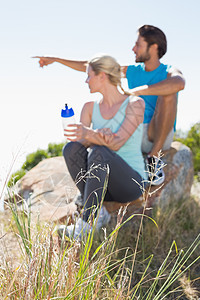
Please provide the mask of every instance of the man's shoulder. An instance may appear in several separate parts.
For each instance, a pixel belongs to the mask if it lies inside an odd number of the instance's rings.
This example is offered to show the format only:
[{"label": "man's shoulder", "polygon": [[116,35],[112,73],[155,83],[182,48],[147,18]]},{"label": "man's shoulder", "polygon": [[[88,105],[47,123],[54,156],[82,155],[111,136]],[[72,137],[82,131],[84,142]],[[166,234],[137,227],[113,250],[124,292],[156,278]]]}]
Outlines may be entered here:
[{"label": "man's shoulder", "polygon": [[[149,75],[149,72],[146,72],[145,68],[145,64],[143,63],[136,63],[138,64],[130,65],[128,66],[126,71],[126,75],[129,74],[127,75],[131,74],[132,75],[134,73],[148,73]],[[159,67],[152,72],[160,72],[164,71],[165,72],[169,72],[170,69],[171,71],[172,66],[168,64],[160,63]]]},{"label": "man's shoulder", "polygon": [[166,70],[168,73],[169,71],[172,67],[172,65],[163,63],[161,63],[160,66],[160,68]]},{"label": "man's shoulder", "polygon": [[134,73],[142,72],[146,69],[145,68],[143,63],[137,63],[139,64],[129,65],[127,68],[126,75],[128,75],[128,76],[133,74]]},{"label": "man's shoulder", "polygon": [[138,71],[139,69],[144,70],[145,69],[144,64],[145,63],[139,63],[131,65],[130,66],[129,64],[128,69],[135,70],[137,69]]}]

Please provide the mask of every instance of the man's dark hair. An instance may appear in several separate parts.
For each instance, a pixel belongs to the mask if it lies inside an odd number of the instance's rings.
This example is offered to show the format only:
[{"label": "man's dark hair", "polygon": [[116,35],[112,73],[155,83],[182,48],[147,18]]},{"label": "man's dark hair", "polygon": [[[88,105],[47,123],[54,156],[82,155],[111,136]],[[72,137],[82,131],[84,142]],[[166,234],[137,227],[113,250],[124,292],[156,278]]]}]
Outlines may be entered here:
[{"label": "man's dark hair", "polygon": [[163,32],[163,31],[156,27],[151,25],[144,25],[138,29],[139,35],[144,38],[144,39],[147,43],[149,48],[152,44],[157,44],[158,46],[158,53],[159,59],[166,53],[167,49],[167,40],[165,35]]}]

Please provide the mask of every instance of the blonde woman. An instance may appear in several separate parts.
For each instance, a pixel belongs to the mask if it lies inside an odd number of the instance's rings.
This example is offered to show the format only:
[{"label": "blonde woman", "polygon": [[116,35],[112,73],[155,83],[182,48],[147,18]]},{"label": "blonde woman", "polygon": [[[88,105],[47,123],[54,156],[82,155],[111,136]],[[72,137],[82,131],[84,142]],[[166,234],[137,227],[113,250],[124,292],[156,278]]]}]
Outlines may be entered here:
[{"label": "blonde woman", "polygon": [[[60,232],[64,231],[66,235],[76,238],[81,236],[81,232],[86,233],[90,228],[89,221],[91,217],[94,219],[99,215],[96,226],[97,230],[109,222],[110,216],[100,201],[116,201],[122,203],[131,202],[141,197],[142,191],[139,185],[142,185],[145,178],[145,169],[143,157],[141,151],[141,147],[144,111],[144,100],[135,96],[131,96],[124,92],[121,86],[121,75],[120,66],[112,56],[102,55],[89,60],[87,67],[87,77],[86,81],[92,94],[98,92],[103,96],[98,102],[86,102],[82,110],[79,124],[70,124],[74,128],[65,131],[65,135],[71,142],[67,143],[63,149],[63,153],[68,169],[80,192],[84,205],[82,218],[79,218],[75,225],[65,226],[60,227]],[[108,175],[108,180],[104,200],[103,195],[104,185]],[[78,177],[83,180],[77,180]],[[98,215],[99,206],[100,210]]]}]

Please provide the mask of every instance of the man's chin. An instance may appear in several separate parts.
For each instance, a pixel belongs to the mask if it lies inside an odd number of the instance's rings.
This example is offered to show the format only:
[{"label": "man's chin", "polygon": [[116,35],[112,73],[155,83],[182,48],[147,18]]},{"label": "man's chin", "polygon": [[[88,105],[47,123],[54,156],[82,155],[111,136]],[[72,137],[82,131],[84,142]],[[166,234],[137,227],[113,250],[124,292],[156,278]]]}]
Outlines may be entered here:
[{"label": "man's chin", "polygon": [[142,63],[144,61],[139,58],[135,58],[135,62],[138,63]]}]

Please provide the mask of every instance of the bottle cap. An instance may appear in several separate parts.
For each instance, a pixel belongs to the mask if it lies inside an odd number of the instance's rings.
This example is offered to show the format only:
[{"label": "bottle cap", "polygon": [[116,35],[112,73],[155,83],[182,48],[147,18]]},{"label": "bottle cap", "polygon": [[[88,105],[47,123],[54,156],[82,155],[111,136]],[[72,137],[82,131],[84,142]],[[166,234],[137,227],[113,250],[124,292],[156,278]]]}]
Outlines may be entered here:
[{"label": "bottle cap", "polygon": [[74,112],[72,108],[68,108],[68,106],[69,105],[65,104],[65,109],[62,109],[61,112],[61,117],[67,118],[70,117],[74,116]]}]

